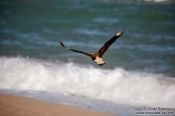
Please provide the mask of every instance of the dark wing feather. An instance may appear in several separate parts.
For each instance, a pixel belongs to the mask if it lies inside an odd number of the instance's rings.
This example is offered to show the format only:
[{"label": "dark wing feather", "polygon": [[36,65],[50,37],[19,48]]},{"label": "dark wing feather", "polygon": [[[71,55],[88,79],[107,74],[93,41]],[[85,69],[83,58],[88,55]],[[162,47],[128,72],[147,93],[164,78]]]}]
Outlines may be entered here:
[{"label": "dark wing feather", "polygon": [[82,51],[69,48],[64,45],[63,42],[59,42],[61,46],[68,50],[70,50],[74,52],[80,53],[85,55],[90,56],[90,54]]},{"label": "dark wing feather", "polygon": [[123,32],[119,32],[115,34],[112,38],[105,42],[103,46],[101,47],[97,53],[98,53],[99,57],[102,57],[103,55],[109,47],[110,45],[111,47],[112,43],[116,41],[124,32],[123,30]]}]

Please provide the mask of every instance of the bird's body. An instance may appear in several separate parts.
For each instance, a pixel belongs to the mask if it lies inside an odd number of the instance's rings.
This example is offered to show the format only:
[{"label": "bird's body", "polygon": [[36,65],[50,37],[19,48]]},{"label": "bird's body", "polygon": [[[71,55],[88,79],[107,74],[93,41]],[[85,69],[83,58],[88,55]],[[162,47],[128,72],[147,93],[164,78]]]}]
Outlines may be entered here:
[{"label": "bird's body", "polygon": [[98,56],[97,57],[96,55],[95,60],[93,60],[96,64],[101,65],[105,64],[104,60]]},{"label": "bird's body", "polygon": [[102,57],[105,52],[106,52],[109,47],[110,46],[111,46],[114,41],[115,43],[115,39],[116,40],[122,35],[123,35],[124,32],[119,32],[115,34],[112,38],[105,42],[103,46],[96,52],[87,53],[79,50],[72,49],[67,47],[61,42],[60,41],[61,46],[65,48],[66,49],[70,50],[74,52],[80,53],[85,55],[91,57],[92,60],[97,64],[101,66],[105,64],[105,63]]}]

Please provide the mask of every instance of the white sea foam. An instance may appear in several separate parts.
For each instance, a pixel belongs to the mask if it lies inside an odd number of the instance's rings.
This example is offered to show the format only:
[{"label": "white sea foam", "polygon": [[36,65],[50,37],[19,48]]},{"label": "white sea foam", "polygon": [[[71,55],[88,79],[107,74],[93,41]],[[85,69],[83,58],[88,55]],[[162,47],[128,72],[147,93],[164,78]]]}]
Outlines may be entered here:
[{"label": "white sea foam", "polygon": [[[102,100],[106,100],[113,103],[128,104],[133,106],[137,106],[144,105],[154,106],[175,107],[175,85],[171,83],[175,79],[171,79],[162,75],[155,74],[151,74],[140,72],[130,72],[120,68],[110,69],[112,70],[106,69],[98,68],[91,66],[82,66],[77,64],[71,63],[65,63],[58,61],[46,61],[33,59],[29,58],[15,57],[0,57],[0,65],[1,63],[0,72],[0,89],[21,90],[33,91],[37,91],[58,92],[64,95],[66,94],[71,95],[73,94],[77,96],[85,96],[94,99]],[[170,84],[168,80],[170,80]]]}]

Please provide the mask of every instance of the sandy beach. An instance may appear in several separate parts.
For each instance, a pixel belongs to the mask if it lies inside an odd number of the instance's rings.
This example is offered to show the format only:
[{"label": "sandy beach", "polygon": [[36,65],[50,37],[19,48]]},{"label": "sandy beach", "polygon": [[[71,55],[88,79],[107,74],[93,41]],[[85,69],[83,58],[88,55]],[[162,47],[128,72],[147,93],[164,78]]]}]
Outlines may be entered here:
[{"label": "sandy beach", "polygon": [[115,116],[112,114],[103,112],[99,112],[86,109],[70,106],[60,104],[52,103],[42,100],[38,100],[30,98],[25,97],[17,96],[1,93],[0,94],[0,112],[1,116],[71,116],[69,115],[78,116]]}]

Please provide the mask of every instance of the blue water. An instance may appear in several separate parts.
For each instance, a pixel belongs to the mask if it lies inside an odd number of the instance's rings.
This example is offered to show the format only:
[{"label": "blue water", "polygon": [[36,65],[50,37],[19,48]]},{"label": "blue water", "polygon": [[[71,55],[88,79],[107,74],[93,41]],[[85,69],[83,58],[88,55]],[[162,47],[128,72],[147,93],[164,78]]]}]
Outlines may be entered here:
[{"label": "blue water", "polygon": [[[17,1],[6,0],[0,2],[0,89],[3,91],[40,98],[44,95],[46,100],[52,100],[63,103],[78,105],[78,106],[116,113],[124,115],[135,114],[135,107],[144,106],[151,106],[174,107],[175,90],[175,60],[175,4],[171,0],[163,2],[156,0],[152,2],[143,1],[131,1],[95,0],[91,1],[77,0],[67,1],[55,0],[51,1],[47,0],[41,1],[25,1],[21,0]],[[97,51],[106,40],[112,37],[114,33],[125,29],[125,34],[111,46],[104,56],[106,63],[102,68],[93,63],[90,58],[83,55],[71,52],[64,49],[59,45],[58,41],[62,41],[69,47],[86,51]],[[56,99],[59,95],[61,99]],[[102,104],[108,104],[106,107]]]},{"label": "blue water", "polygon": [[58,45],[58,41],[63,41],[70,47],[87,51],[95,51],[99,49],[103,43],[113,35],[117,31],[125,30],[125,35],[112,46],[109,51],[105,54],[104,58],[107,64],[104,68],[110,68],[121,67],[130,70],[145,70],[151,72],[156,72],[170,75],[174,75],[175,63],[173,59],[175,58],[175,32],[174,34],[175,26],[175,12],[174,4],[162,4],[156,3],[152,4],[148,3],[125,3],[102,1],[84,1],[79,0],[75,1],[66,2],[56,1],[51,2],[47,1],[8,1],[1,1],[0,30],[1,37],[0,42],[1,49],[0,54],[2,56],[18,56],[31,57],[43,59],[56,59],[66,62],[70,60],[77,63],[85,64],[89,64],[88,58],[81,55],[72,53],[63,49]]}]

